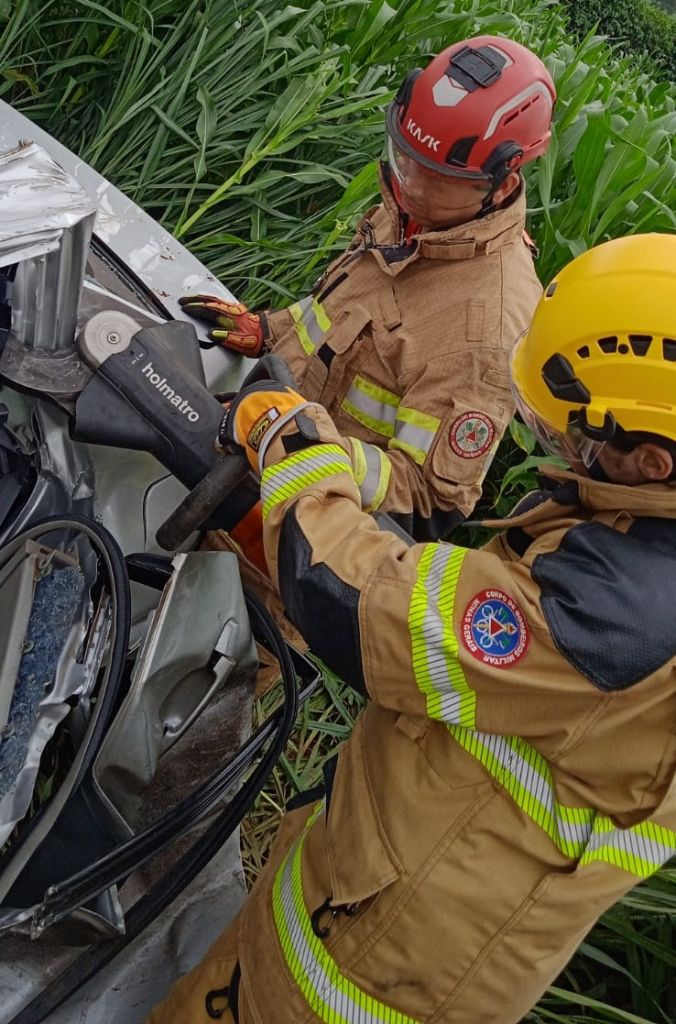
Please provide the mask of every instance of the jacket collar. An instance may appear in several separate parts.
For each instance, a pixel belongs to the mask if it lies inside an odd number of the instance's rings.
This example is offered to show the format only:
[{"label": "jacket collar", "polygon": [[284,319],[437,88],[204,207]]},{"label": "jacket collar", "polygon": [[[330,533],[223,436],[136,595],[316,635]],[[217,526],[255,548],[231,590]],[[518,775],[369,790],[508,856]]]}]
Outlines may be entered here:
[{"label": "jacket collar", "polygon": [[577,488],[580,505],[595,512],[608,511],[626,512],[633,516],[654,516],[662,518],[676,518],[676,483],[659,483],[634,486],[598,482],[590,478],[577,475],[569,471],[548,466],[541,469],[542,474],[548,478],[565,486],[573,481]]},{"label": "jacket collar", "polygon": [[504,528],[516,526],[529,526],[561,518],[562,514],[578,509],[583,509],[593,513],[627,514],[633,518],[648,517],[676,519],[676,483],[661,483],[632,486],[598,482],[566,470],[543,465],[540,469],[541,475],[554,484],[555,488],[550,497],[522,514],[503,519],[486,519],[480,524],[490,528]]},{"label": "jacket collar", "polygon": [[522,236],[525,222],[526,208],[525,189],[523,183],[517,196],[507,207],[494,211],[486,216],[445,230],[424,232],[414,235],[411,240],[400,244],[400,212],[381,168],[380,179],[383,202],[376,209],[365,229],[371,229],[375,244],[371,251],[384,270],[391,274],[397,274],[406,266],[420,258],[440,260],[463,260],[494,251]]}]

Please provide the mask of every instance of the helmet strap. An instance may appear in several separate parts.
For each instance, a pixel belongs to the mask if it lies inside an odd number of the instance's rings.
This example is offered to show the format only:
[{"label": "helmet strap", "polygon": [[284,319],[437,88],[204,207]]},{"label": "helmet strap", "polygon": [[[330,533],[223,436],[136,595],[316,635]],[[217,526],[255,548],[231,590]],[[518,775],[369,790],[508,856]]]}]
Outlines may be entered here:
[{"label": "helmet strap", "polygon": [[415,68],[408,72],[395,95],[394,102],[403,116],[409,104],[414,83],[422,72],[422,68]]},{"label": "helmet strap", "polygon": [[611,483],[611,480],[599,462],[598,458],[594,458],[590,465],[587,468],[590,477],[595,481],[599,483]]},{"label": "helmet strap", "polygon": [[501,143],[493,149],[481,168],[491,182],[490,192],[484,197],[478,217],[483,217],[495,211],[496,207],[494,200],[495,193],[512,169],[516,161],[523,156],[523,150],[515,143],[511,141],[506,141]]}]

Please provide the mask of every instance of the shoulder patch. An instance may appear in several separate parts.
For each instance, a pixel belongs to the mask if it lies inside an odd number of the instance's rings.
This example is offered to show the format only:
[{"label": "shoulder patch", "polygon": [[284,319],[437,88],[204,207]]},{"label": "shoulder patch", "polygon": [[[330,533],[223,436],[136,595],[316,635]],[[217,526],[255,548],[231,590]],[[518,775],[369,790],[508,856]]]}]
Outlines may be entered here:
[{"label": "shoulder patch", "polygon": [[465,609],[462,622],[462,639],[465,646],[474,657],[486,664],[501,668],[510,667],[520,660],[526,652],[529,644],[529,632],[525,617],[515,600],[500,590],[491,589],[481,591],[475,595]]},{"label": "shoulder patch", "polygon": [[487,415],[478,411],[471,411],[458,416],[451,426],[449,432],[449,443],[455,454],[464,459],[473,459],[481,456],[490,448],[495,437],[495,428],[493,423]]},{"label": "shoulder patch", "polygon": [[647,517],[636,521],[626,535],[599,523],[584,523],[569,529],[557,551],[536,556],[531,574],[541,589],[540,604],[555,644],[567,661],[592,683],[603,691],[621,690],[641,682],[676,656],[676,630],[674,626],[674,608],[676,604],[676,521]]}]

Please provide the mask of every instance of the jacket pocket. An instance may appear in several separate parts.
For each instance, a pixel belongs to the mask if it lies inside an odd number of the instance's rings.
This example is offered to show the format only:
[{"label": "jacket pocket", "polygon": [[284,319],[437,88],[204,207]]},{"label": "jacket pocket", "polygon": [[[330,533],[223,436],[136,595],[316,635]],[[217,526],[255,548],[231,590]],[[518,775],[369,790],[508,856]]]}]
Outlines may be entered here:
[{"label": "jacket pocket", "polygon": [[478,394],[475,403],[454,398],[447,415],[440,427],[430,458],[431,467],[435,476],[443,480],[461,483],[480,483],[490,464],[489,454],[496,448],[506,425],[505,406],[497,400],[501,397],[497,391],[491,402],[485,394]]},{"label": "jacket pocket", "polygon": [[386,833],[368,778],[363,743],[363,728],[357,726],[350,741],[340,751],[326,827],[326,848],[331,890],[330,897],[332,906],[353,906],[371,898],[400,878],[403,868]]}]

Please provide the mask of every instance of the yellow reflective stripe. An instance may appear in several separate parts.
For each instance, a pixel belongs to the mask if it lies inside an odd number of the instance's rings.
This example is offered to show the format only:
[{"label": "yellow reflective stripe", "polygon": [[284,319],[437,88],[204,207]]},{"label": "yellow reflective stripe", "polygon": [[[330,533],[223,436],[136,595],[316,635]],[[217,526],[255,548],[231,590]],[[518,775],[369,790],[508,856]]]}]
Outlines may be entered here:
[{"label": "yellow reflective stripe", "polygon": [[367,463],[364,448],[364,444],[357,438],[349,437],[352,449],[352,460],[353,472],[356,484],[360,487],[367,475]]},{"label": "yellow reflective stripe", "polygon": [[341,408],[373,432],[387,438],[393,437],[394,433],[395,417],[400,400],[399,396],[357,374],[341,403]]},{"label": "yellow reflective stripe", "polygon": [[346,397],[341,402],[341,408],[352,416],[356,420],[374,432],[388,438],[392,437],[394,432],[394,423],[381,420],[374,417],[363,411],[355,405]]},{"label": "yellow reflective stripe", "polygon": [[319,327],[324,333],[328,332],[331,326],[331,321],[322,304],[317,299],[313,298],[311,307]]},{"label": "yellow reflective stripe", "polygon": [[397,449],[405,452],[416,464],[421,465],[425,462],[426,452],[398,438],[392,438],[388,443],[388,449]]},{"label": "yellow reflective stripe", "polygon": [[676,853],[676,832],[649,820],[627,829],[617,828],[608,817],[599,815],[594,822],[594,829],[587,848],[580,861],[584,865],[600,861],[616,866],[641,878],[647,878]]},{"label": "yellow reflective stripe", "polygon": [[296,332],[302,347],[307,355],[311,355],[314,351],[315,346],[310,337],[303,321],[303,310],[299,303],[295,303],[289,307],[289,311],[295,322]]},{"label": "yellow reflective stripe", "polygon": [[394,393],[364,378],[360,375],[356,375],[353,381],[353,386],[359,391],[381,404],[390,406],[397,410],[400,403],[400,397]]},{"label": "yellow reflective stripe", "polygon": [[405,423],[410,424],[424,431],[434,437],[441,423],[440,419],[429,414],[420,412],[410,407],[405,407],[400,405],[397,412],[397,419]]},{"label": "yellow reflective stripe", "polygon": [[439,418],[433,416],[408,407],[400,406],[396,414],[394,438],[388,443],[388,448],[404,450],[419,466],[423,464],[435,438],[441,422]]},{"label": "yellow reflective stripe", "polygon": [[369,512],[377,510],[383,502],[387,492],[391,475],[391,464],[382,450],[376,446],[351,437],[352,459],[354,477],[360,492],[363,510]]},{"label": "yellow reflective stripe", "polygon": [[352,466],[347,454],[341,446],[331,444],[317,445],[289,456],[281,462],[266,468],[261,479],[262,515],[265,520],[273,507],[321,480],[346,472],[352,476]]},{"label": "yellow reflective stripe", "polygon": [[380,473],[378,483],[376,487],[374,495],[365,507],[365,511],[376,511],[382,504],[386,496],[390,481],[392,469],[391,463],[380,449],[374,448],[380,460]]},{"label": "yellow reflective stripe", "polygon": [[653,873],[676,853],[676,832],[649,821],[627,829],[616,828],[610,819],[591,808],[565,806],[556,800],[554,780],[548,762],[536,749],[519,737],[485,734],[451,724],[449,731],[455,740],[484,766],[493,778],[500,783],[522,811],[544,831],[563,854],[585,865],[598,861],[604,861],[642,878]]},{"label": "yellow reflective stripe", "polygon": [[331,321],[321,303],[312,296],[308,296],[289,307],[289,311],[295,323],[297,335],[306,354],[311,355],[321,342],[331,326]]},{"label": "yellow reflective stripe", "polygon": [[459,643],[453,626],[455,595],[459,576],[466,549],[447,544],[425,544],[417,569],[417,575],[410,601],[408,620],[415,680],[426,700],[427,713],[430,718],[473,728],[476,721],[476,694],[468,684],[458,657]]},{"label": "yellow reflective stripe", "polygon": [[273,884],[272,903],[274,921],[283,956],[295,982],[313,1013],[327,1024],[420,1024],[415,1019],[388,1006],[364,991],[343,974],[314,931],[305,903],[303,891],[302,862],[303,848],[309,829],[319,815],[316,809],[300,836],[291,847],[278,870]]}]

